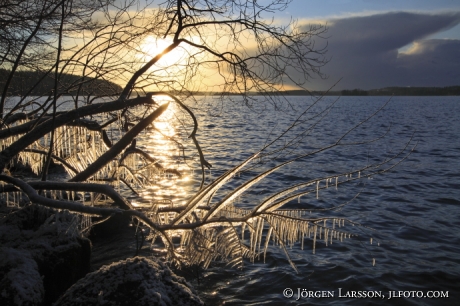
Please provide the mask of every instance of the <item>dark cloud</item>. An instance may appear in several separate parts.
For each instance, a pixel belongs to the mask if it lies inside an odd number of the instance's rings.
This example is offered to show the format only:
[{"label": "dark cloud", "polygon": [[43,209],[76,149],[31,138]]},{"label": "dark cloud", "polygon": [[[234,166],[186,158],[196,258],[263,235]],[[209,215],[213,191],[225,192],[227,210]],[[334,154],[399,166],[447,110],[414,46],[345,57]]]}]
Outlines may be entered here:
[{"label": "dark cloud", "polygon": [[[324,89],[342,77],[343,78],[336,89],[353,88],[370,89],[391,86],[443,86],[460,85],[460,40],[426,39],[431,35],[452,28],[460,23],[460,12],[452,13],[423,14],[418,13],[398,12],[330,20],[328,34],[328,54],[330,61],[322,70],[330,77],[328,82],[316,80],[311,80],[311,87],[315,88]],[[404,54],[397,50],[412,43],[413,47]]]}]

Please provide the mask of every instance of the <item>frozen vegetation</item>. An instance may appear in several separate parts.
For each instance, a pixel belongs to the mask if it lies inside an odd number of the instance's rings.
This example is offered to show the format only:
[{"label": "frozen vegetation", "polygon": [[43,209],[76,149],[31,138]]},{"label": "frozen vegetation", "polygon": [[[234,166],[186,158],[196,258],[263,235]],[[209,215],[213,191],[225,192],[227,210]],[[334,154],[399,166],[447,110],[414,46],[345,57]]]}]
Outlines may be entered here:
[{"label": "frozen vegetation", "polygon": [[[207,268],[213,261],[222,261],[233,267],[242,267],[245,260],[255,261],[265,254],[272,242],[283,250],[294,271],[298,271],[287,249],[310,239],[314,253],[317,241],[323,240],[325,244],[351,237],[345,226],[360,224],[341,217],[311,217],[306,209],[285,208],[287,204],[309,194],[318,196],[324,190],[380,174],[393,168],[410,154],[412,138],[389,154],[383,153],[356,167],[319,175],[276,191],[272,189],[246,207],[240,207],[237,201],[268,176],[323,153],[346,148],[378,144],[389,132],[387,125],[377,137],[366,134],[366,125],[381,109],[365,114],[360,121],[318,142],[311,137],[316,127],[329,113],[337,101],[325,104],[320,95],[295,111],[288,100],[276,93],[284,86],[306,89],[307,80],[313,76],[323,77],[321,67],[327,63],[326,48],[317,47],[315,38],[321,38],[327,29],[322,25],[301,26],[294,22],[284,25],[260,17],[285,10],[290,0],[258,1],[211,0],[207,1],[164,1],[153,9],[148,1],[77,0],[9,1],[0,13],[0,62],[5,65],[0,82],[0,159],[1,205],[20,210],[1,219],[2,262],[2,287],[1,296],[6,303],[30,304],[43,298],[46,303],[53,301],[76,279],[86,274],[87,268],[72,272],[59,267],[64,261],[77,262],[89,258],[89,242],[80,236],[90,230],[96,217],[102,222],[115,217],[131,219],[148,233],[147,240],[160,245],[169,264],[180,266],[198,265]],[[206,109],[192,94],[197,91],[221,91],[221,103],[238,103],[251,108],[256,104],[294,112],[293,120],[282,130],[273,130],[262,146],[247,153],[234,165],[211,181],[206,173],[212,166],[200,144],[197,113]],[[139,298],[146,303],[152,299],[171,305],[190,296],[189,303],[202,303],[193,297],[183,281],[171,275],[164,264],[137,258],[126,262],[136,273],[129,274],[129,281],[146,289]],[[169,189],[174,192],[174,179],[181,179],[184,171],[192,172],[193,192],[184,196],[178,204],[168,201],[167,197],[148,199],[150,205],[142,211],[126,196],[126,191],[141,198],[144,191],[152,189],[161,196]],[[85,280],[77,286],[89,287],[101,302],[114,300],[120,291],[112,292],[102,284],[84,285]],[[31,213],[41,221],[35,225],[16,228],[7,220]],[[50,167],[53,163],[62,165],[67,174],[55,181],[50,180]],[[232,178],[243,173],[252,173],[231,189],[227,188]],[[62,251],[51,260],[52,266],[45,265],[44,255]],[[47,273],[56,274],[56,278],[45,277],[40,285],[34,262],[41,277]],[[110,265],[100,273],[124,273]],[[177,130],[169,134],[165,125],[176,122]],[[360,133],[359,143],[348,139],[350,133]],[[181,293],[177,296],[170,294],[174,282]],[[184,169],[176,169],[173,158],[185,164]],[[249,93],[263,93],[264,101],[259,101]],[[28,167],[33,174],[22,175],[17,171]],[[20,83],[18,92],[11,83],[19,76]],[[27,275],[21,283],[9,275]],[[42,214],[42,206],[54,209]],[[161,156],[165,147],[175,148]],[[144,275],[146,282],[139,282],[140,275]],[[114,82],[123,86],[106,86]],[[291,78],[292,70],[299,77]],[[152,267],[163,269],[154,273]],[[329,209],[340,209],[344,204]]]}]

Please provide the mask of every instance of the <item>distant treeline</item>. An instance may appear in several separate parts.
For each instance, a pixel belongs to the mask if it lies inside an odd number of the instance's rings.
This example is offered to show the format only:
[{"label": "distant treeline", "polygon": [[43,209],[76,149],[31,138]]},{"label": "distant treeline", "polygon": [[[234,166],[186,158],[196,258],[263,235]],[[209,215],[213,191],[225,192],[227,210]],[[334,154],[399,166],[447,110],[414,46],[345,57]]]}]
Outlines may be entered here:
[{"label": "distant treeline", "polygon": [[[8,95],[13,96],[23,96],[27,95],[32,96],[38,96],[49,95],[53,92],[55,85],[54,73],[47,74],[43,71],[17,71],[14,75],[9,87],[8,88]],[[112,82],[88,77],[83,78],[79,76],[68,74],[62,74],[58,83],[58,92],[67,95],[75,94],[81,85],[80,92],[81,95],[89,95],[94,96],[109,95],[121,92],[122,88],[118,85]],[[3,92],[4,86],[11,71],[4,69],[0,69],[0,96]]]},{"label": "distant treeline", "polygon": [[374,90],[369,91],[369,95],[397,95],[402,96],[406,95],[419,96],[435,96],[456,95],[460,95],[460,86],[451,86],[449,87],[392,87]]},{"label": "distant treeline", "polygon": [[[293,90],[265,93],[259,92],[247,93],[250,95],[267,95],[302,96],[306,95],[347,96],[454,96],[460,95],[460,86],[450,86],[448,87],[389,87],[378,89],[367,90],[357,89],[325,92],[300,90]],[[14,76],[8,90],[8,95],[13,96],[42,96],[51,94],[55,86],[54,73],[47,74],[43,71],[17,71]],[[59,80],[58,92],[67,95],[75,94],[80,87],[80,94],[85,96],[89,95],[93,96],[110,95],[122,92],[121,86],[109,81],[87,77],[83,78],[80,76],[68,74],[62,74]],[[0,69],[0,95],[2,94],[7,79],[9,75],[10,71],[5,69]],[[221,95],[241,95],[240,93],[218,92],[194,92],[195,95],[208,95],[212,96]]]},{"label": "distant treeline", "polygon": [[[450,86],[448,87],[389,87],[385,88],[368,90],[356,89],[351,90],[331,91],[326,93],[317,91],[310,92],[314,95],[339,96],[408,96],[456,96],[460,95],[460,86]],[[287,91],[283,93],[286,95],[307,95],[311,94],[305,91],[297,90],[292,91]]]},{"label": "distant treeline", "polygon": [[[460,86],[451,86],[449,87],[390,87],[379,89],[365,90],[359,89],[335,91],[323,92],[317,91],[295,90],[265,93],[259,92],[247,93],[250,95],[270,95],[297,96],[313,95],[318,96],[324,95],[327,96],[392,96],[390,95],[399,96],[456,96],[460,95]],[[238,93],[207,92],[194,92],[195,95],[207,95],[211,96],[226,95],[242,95]]]},{"label": "distant treeline", "polygon": [[368,95],[373,96],[388,96],[392,95],[399,96],[453,96],[460,95],[460,86],[450,86],[448,87],[390,87],[379,89],[367,90],[369,91],[359,89],[349,90],[342,90],[340,95],[347,96],[364,96]]},{"label": "distant treeline", "polygon": [[352,90],[342,90],[341,93],[342,96],[368,96],[369,94],[369,92],[364,90],[358,89],[354,89]]}]

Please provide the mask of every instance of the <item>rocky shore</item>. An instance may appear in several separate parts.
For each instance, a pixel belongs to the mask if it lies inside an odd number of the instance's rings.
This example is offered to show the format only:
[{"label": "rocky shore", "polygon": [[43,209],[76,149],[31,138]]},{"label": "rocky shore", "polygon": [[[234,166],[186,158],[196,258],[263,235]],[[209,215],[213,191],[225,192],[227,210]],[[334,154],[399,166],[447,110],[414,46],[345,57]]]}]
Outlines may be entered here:
[{"label": "rocky shore", "polygon": [[[153,305],[204,305],[191,286],[181,277],[175,275],[166,264],[153,258],[138,257],[126,258],[128,254],[121,255],[125,259],[105,265],[91,272],[91,256],[92,244],[90,240],[81,236],[78,230],[78,217],[66,211],[57,211],[36,205],[30,205],[22,209],[4,215],[0,220],[0,305]],[[96,240],[107,236],[100,233]]]}]

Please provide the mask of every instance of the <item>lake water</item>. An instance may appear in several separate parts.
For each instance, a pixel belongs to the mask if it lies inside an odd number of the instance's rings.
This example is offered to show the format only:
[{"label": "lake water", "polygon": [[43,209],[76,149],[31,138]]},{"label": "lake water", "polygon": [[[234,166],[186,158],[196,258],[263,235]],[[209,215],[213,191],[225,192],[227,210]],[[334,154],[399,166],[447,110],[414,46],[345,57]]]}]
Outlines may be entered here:
[{"label": "lake water", "polygon": [[[298,244],[288,251],[298,270],[297,274],[289,264],[282,250],[275,246],[270,247],[265,262],[261,259],[253,263],[246,261],[243,270],[230,269],[217,262],[194,277],[190,271],[183,271],[207,305],[283,305],[287,304],[342,305],[347,304],[370,305],[392,304],[405,305],[455,305],[460,296],[460,124],[460,97],[393,97],[381,111],[347,135],[341,143],[356,144],[336,147],[308,156],[273,173],[241,197],[238,205],[244,208],[254,207],[263,199],[284,187],[316,178],[352,171],[395,155],[410,141],[409,149],[417,146],[406,159],[390,171],[334,188],[314,192],[288,204],[287,208],[312,210],[311,217],[337,217],[346,218],[363,226],[346,225],[344,229],[358,236],[326,246],[321,240],[316,243],[316,254],[312,254],[312,241],[307,239],[303,251]],[[198,138],[206,158],[213,166],[206,174],[206,184],[260,149],[287,128],[304,110],[313,105],[289,133],[265,151],[272,152],[251,164],[251,168],[233,179],[214,197],[217,199],[256,174],[295,156],[302,155],[333,143],[351,128],[372,114],[388,101],[387,97],[329,97],[315,104],[310,97],[288,97],[286,101],[272,104],[257,96],[245,104],[239,97],[222,101],[214,97],[198,97],[198,103],[189,103],[196,114],[199,122]],[[143,192],[141,197],[133,197],[127,189],[123,192],[136,205],[142,206],[155,199],[167,199],[176,204],[184,203],[199,187],[201,176],[193,143],[187,137],[190,130],[190,118],[184,115],[174,115],[155,122],[155,128],[162,132],[149,131],[138,138],[138,146],[148,150],[167,167],[175,167],[185,175],[181,180],[170,176],[158,180],[157,185]],[[372,291],[383,295],[375,298],[346,298],[353,291],[367,292]],[[439,295],[448,292],[449,298],[402,297],[410,295]],[[348,203],[340,211],[327,209],[344,203]],[[177,144],[167,137],[174,137],[182,142],[182,149]],[[388,300],[390,290],[401,297]],[[112,248],[116,253],[120,241],[114,240]],[[290,288],[293,294],[291,298],[284,297],[283,292],[289,293]],[[301,297],[307,295],[325,295],[326,297]]]},{"label": "lake water", "polygon": [[[460,207],[460,97],[393,97],[383,110],[345,137],[346,142],[360,142],[385,134],[384,138],[368,144],[335,148],[304,159],[271,175],[241,199],[241,206],[249,208],[278,189],[309,179],[352,170],[393,155],[413,137],[411,145],[418,144],[407,159],[388,172],[341,187],[321,191],[317,200],[314,193],[292,203],[287,207],[311,209],[326,208],[346,202],[361,193],[340,211],[326,211],[312,212],[312,216],[333,216],[344,217],[359,223],[363,226],[344,228],[360,236],[327,246],[322,242],[317,243],[316,254],[312,254],[310,240],[303,251],[298,245],[288,250],[299,271],[298,274],[290,267],[283,252],[277,247],[271,247],[265,261],[247,262],[242,270],[229,269],[216,264],[203,272],[199,282],[190,278],[208,305],[275,305],[298,304],[333,305],[355,304],[362,305],[384,304],[413,305],[453,305],[460,296]],[[235,98],[234,104],[228,101],[220,102],[215,98],[202,98],[197,115],[200,121],[199,139],[206,157],[213,165],[211,176],[215,177],[258,150],[297,117],[306,106],[312,103],[310,97],[290,97],[276,108],[259,98],[249,108]],[[348,129],[371,114],[387,101],[388,97],[342,97],[301,141],[276,155],[276,159],[264,158],[264,164],[253,171],[263,170],[297,154],[302,154],[334,142]],[[292,135],[296,135],[315,121],[314,114],[320,114],[336,97],[328,97],[310,110],[306,116],[309,120],[294,128]],[[384,297],[362,299],[341,297],[352,291],[370,291],[380,291]],[[304,289],[311,291],[326,291],[326,297],[298,298],[298,292]],[[252,175],[251,170],[234,179],[223,191],[230,190]],[[441,294],[432,291],[448,292],[449,298],[405,298],[402,296]],[[282,291],[291,287],[294,297],[285,298]],[[390,290],[401,297],[388,300]],[[285,145],[293,138],[284,138],[279,143]],[[194,174],[195,185],[200,177],[199,173]],[[376,259],[376,265],[372,266],[372,258]]]}]

